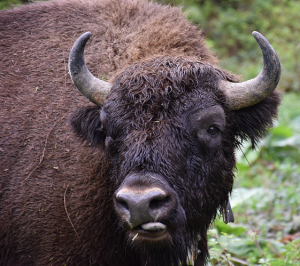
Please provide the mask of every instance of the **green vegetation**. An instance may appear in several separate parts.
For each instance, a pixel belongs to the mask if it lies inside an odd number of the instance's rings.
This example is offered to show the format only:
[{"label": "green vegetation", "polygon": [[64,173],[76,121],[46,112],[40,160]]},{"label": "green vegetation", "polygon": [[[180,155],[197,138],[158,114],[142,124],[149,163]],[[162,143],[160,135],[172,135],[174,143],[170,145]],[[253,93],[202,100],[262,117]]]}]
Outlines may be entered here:
[{"label": "green vegetation", "polygon": [[[243,151],[237,151],[237,173],[234,190],[232,194],[231,203],[235,217],[235,223],[225,225],[221,219],[217,219],[209,232],[210,260],[210,265],[243,265],[300,266],[300,103],[300,8],[300,2],[296,0],[251,0],[247,1],[235,0],[157,0],[157,1],[176,5],[180,4],[193,22],[199,24],[207,38],[207,43],[219,58],[222,67],[242,76],[243,81],[252,78],[260,72],[262,64],[261,52],[251,32],[255,30],[260,32],[268,39],[275,49],[282,64],[282,76],[279,87],[283,92],[283,102],[280,108],[279,121],[269,135],[260,144],[257,150],[252,151],[249,143],[245,143]],[[1,0],[0,9],[7,8],[9,4],[18,4],[19,0]]]},{"label": "green vegetation", "polygon": [[0,10],[7,9],[7,8],[11,8],[15,5],[19,4],[22,2],[19,0],[1,0],[0,3]]},{"label": "green vegetation", "polygon": [[300,7],[300,2],[296,0],[252,0],[246,1],[234,0],[156,0],[159,2],[169,3],[182,6],[184,12],[188,13],[188,18],[198,25],[202,28],[207,39],[207,43],[219,58],[221,62],[221,66],[225,69],[241,75],[244,80],[252,78],[258,74],[261,69],[262,59],[260,50],[255,40],[251,35],[252,31],[257,31],[263,34],[273,46],[279,56],[282,66],[282,76],[279,86],[281,89],[299,91],[300,83],[300,25],[299,21]]},{"label": "green vegetation", "polygon": [[27,4],[37,1],[48,1],[46,0],[0,0],[0,10],[8,9],[17,7],[18,6],[22,4]]}]

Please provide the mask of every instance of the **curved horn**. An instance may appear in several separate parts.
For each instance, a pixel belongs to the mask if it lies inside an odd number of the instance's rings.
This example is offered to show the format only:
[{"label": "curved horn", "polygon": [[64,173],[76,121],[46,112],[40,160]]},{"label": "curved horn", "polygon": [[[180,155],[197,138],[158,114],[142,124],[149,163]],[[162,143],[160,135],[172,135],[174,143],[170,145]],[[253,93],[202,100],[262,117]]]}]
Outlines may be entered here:
[{"label": "curved horn", "polygon": [[229,106],[230,110],[237,110],[254,105],[266,98],[274,91],[279,81],[281,72],[281,67],[279,59],[275,51],[265,37],[258,32],[254,31],[252,34],[258,43],[261,49],[263,56],[263,66],[262,70],[259,75],[255,78],[241,83],[234,83],[227,81],[222,80],[220,83],[220,89],[222,89],[226,95],[229,102]]},{"label": "curved horn", "polygon": [[101,80],[94,77],[88,69],[85,63],[84,56],[84,50],[85,46],[91,35],[91,32],[86,32],[79,37],[73,46],[70,53],[69,60],[69,72],[72,80],[77,89],[89,100],[94,103],[98,105],[103,105],[105,99],[111,88],[112,84]]}]

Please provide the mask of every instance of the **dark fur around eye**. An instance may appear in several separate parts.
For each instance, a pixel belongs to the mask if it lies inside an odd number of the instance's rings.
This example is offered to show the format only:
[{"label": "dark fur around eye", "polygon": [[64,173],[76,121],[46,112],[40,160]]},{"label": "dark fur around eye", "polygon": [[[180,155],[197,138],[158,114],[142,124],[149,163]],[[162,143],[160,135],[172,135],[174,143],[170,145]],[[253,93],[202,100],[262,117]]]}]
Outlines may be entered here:
[{"label": "dark fur around eye", "polygon": [[211,126],[207,129],[207,133],[213,136],[217,135],[219,133],[219,129],[217,127],[212,125],[213,126]]}]

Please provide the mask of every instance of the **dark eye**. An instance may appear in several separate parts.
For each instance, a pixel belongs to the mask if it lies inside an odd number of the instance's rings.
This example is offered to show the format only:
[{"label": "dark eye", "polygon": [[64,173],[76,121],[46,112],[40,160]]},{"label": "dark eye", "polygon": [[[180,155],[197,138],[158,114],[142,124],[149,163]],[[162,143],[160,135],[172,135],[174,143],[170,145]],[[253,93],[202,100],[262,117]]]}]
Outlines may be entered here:
[{"label": "dark eye", "polygon": [[212,135],[216,135],[219,131],[219,129],[218,128],[214,126],[210,126],[207,130],[208,134]]}]

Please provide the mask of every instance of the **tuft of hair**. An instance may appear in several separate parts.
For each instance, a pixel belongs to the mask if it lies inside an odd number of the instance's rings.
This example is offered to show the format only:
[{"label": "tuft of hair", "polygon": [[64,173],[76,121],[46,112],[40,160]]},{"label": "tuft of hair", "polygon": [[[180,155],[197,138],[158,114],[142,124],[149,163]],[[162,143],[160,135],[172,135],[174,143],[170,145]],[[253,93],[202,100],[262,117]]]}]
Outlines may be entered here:
[{"label": "tuft of hair", "polygon": [[277,119],[278,107],[281,101],[279,92],[274,91],[269,97],[258,103],[252,106],[233,112],[233,118],[235,129],[237,133],[238,138],[237,142],[237,146],[240,146],[243,141],[250,140],[252,144],[252,149],[255,149],[260,139],[262,139],[273,126],[274,119]]},{"label": "tuft of hair", "polygon": [[102,128],[100,117],[100,113],[101,107],[97,106],[88,106],[84,108],[78,108],[70,115],[69,120],[74,132],[77,136],[82,139],[82,142],[86,141],[89,146],[97,147],[104,143],[105,137],[106,137],[105,133]]}]

